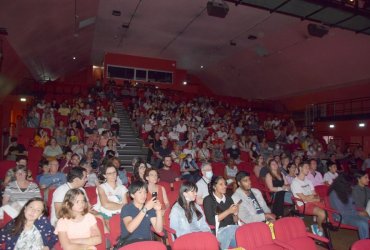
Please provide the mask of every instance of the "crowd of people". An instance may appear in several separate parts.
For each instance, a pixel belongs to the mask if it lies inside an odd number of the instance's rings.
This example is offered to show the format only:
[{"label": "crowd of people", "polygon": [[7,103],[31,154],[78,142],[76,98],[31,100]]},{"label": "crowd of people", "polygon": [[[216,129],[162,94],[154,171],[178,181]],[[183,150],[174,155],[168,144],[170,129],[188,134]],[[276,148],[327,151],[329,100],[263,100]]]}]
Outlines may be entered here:
[{"label": "crowd of people", "polygon": [[[221,249],[236,247],[235,232],[240,225],[260,221],[272,222],[286,215],[283,205],[297,205],[298,211],[316,216],[316,223],[311,226],[313,233],[323,236],[323,223],[326,219],[323,201],[315,191],[315,186],[325,185],[329,187],[329,199],[332,207],[343,213],[343,223],[358,227],[360,239],[369,238],[370,195],[368,174],[362,170],[370,169],[370,160],[365,158],[361,147],[343,149],[333,141],[326,142],[317,138],[306,128],[298,128],[292,119],[275,116],[265,116],[248,108],[219,101],[212,98],[199,96],[185,100],[154,88],[125,87],[120,89],[109,86],[104,90],[93,90],[85,99],[80,97],[62,102],[39,100],[30,109],[24,121],[24,126],[37,129],[31,144],[43,149],[39,175],[35,179],[27,168],[27,146],[17,143],[17,138],[12,138],[3,155],[9,159],[15,159],[15,167],[8,171],[3,181],[2,206],[0,211],[14,218],[0,230],[0,242],[6,242],[7,249],[28,249],[29,239],[34,237],[36,249],[51,249],[58,239],[63,248],[80,249],[92,249],[104,240],[97,226],[97,220],[103,220],[105,234],[110,231],[109,221],[115,215],[121,215],[121,244],[152,239],[151,225],[157,233],[163,231],[163,224],[169,222],[170,227],[176,230],[176,237],[196,231],[213,232],[219,241]],[[133,173],[129,174],[121,164],[117,148],[126,146],[118,143],[120,123],[112,101],[123,97],[134,126],[148,148],[147,159],[135,158],[132,163]],[[83,187],[96,187],[97,203],[92,205]],[[44,201],[50,204],[50,221]],[[175,200],[169,195],[170,191],[179,193]],[[345,175],[355,172],[352,180]],[[356,185],[351,189],[353,179]]]}]

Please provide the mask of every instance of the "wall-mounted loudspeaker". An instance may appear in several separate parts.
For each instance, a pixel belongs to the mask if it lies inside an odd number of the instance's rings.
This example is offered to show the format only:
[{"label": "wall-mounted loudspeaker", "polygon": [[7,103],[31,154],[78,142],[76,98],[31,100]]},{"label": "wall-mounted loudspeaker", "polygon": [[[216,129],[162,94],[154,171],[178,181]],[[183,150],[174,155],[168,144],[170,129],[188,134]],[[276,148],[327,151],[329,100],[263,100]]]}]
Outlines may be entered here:
[{"label": "wall-mounted loudspeaker", "polygon": [[308,29],[308,33],[312,36],[318,37],[321,38],[327,34],[328,34],[329,30],[326,26],[318,25],[319,24],[314,24],[310,23],[312,24],[308,24],[307,29]]}]

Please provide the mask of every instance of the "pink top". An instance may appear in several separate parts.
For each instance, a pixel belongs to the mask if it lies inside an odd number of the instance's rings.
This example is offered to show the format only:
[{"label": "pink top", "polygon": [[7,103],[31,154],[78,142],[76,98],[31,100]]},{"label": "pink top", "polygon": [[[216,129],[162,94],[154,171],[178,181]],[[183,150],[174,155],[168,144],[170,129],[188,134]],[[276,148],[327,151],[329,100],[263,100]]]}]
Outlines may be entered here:
[{"label": "pink top", "polygon": [[77,222],[75,222],[70,219],[68,219],[62,218],[58,220],[54,233],[58,235],[58,232],[66,232],[69,239],[86,238],[92,237],[91,236],[91,227],[95,225],[97,222],[95,216],[89,213],[87,213],[81,221]]},{"label": "pink top", "polygon": [[323,178],[321,173],[317,171],[315,171],[315,175],[313,175],[310,171],[306,177],[306,179],[310,180],[312,182],[313,186],[323,185],[324,183]]}]

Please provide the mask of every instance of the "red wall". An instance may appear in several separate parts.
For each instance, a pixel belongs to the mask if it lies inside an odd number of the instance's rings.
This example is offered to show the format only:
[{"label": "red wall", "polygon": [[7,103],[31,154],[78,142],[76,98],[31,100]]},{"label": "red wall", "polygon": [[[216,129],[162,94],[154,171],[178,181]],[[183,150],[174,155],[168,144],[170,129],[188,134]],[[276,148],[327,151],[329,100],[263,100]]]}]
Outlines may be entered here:
[{"label": "red wall", "polygon": [[[148,69],[160,70],[172,72],[174,73],[173,84],[155,84],[157,87],[165,89],[173,89],[191,93],[198,93],[200,92],[204,95],[213,95],[212,91],[206,87],[201,83],[200,79],[195,76],[188,74],[186,70],[177,69],[176,65],[176,61],[164,59],[143,57],[139,56],[127,55],[122,54],[106,53],[104,61],[104,73],[107,72],[107,65],[115,65]],[[189,83],[187,86],[183,85],[183,80],[187,80]],[[105,73],[104,78],[105,82],[107,82],[107,74]],[[120,80],[115,80],[118,82]]]},{"label": "red wall", "polygon": [[306,105],[314,103],[327,102],[358,98],[365,97],[370,97],[370,81],[368,80],[366,81],[360,81],[352,84],[352,85],[344,87],[330,88],[320,90],[315,92],[298,95],[281,99],[281,100],[288,110],[292,111],[305,109]]}]

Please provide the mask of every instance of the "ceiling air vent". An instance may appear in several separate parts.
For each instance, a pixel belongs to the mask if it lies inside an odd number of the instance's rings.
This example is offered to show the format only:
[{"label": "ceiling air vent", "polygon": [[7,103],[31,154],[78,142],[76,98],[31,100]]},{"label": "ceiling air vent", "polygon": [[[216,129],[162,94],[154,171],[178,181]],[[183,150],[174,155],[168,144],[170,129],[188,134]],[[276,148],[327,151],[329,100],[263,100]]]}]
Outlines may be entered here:
[{"label": "ceiling air vent", "polygon": [[113,10],[112,13],[113,16],[121,16],[121,11],[115,10]]}]

